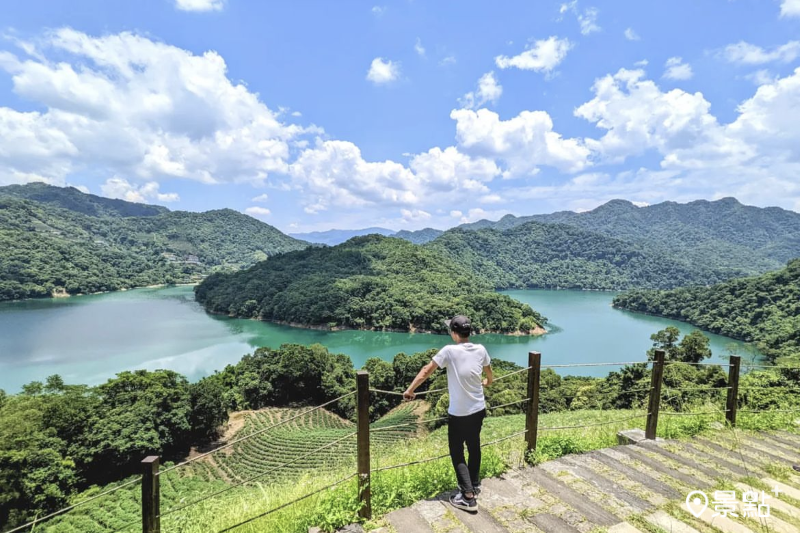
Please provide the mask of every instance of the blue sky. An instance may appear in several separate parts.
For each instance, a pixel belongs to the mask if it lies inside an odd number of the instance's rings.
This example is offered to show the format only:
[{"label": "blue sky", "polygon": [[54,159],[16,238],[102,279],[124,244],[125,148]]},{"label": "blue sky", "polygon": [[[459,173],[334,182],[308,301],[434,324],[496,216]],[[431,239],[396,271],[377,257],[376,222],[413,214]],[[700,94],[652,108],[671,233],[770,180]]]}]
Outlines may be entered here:
[{"label": "blue sky", "polygon": [[567,209],[584,211],[615,197],[648,203],[734,196],[748,204],[800,209],[800,0],[750,0],[451,2],[408,0],[377,2],[261,2],[241,0],[48,1],[31,0],[4,7],[0,30],[0,185],[38,180],[77,186],[94,193],[193,211],[227,207],[246,212],[287,232],[382,225],[391,228],[449,227],[464,221]]}]

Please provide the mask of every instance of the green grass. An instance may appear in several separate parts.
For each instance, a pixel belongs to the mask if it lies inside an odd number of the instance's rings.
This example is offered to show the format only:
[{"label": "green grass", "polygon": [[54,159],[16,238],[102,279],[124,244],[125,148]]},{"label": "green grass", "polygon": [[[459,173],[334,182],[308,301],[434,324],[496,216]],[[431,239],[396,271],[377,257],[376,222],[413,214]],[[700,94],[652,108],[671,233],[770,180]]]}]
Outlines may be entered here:
[{"label": "green grass", "polygon": [[[312,524],[330,530],[357,521],[357,490],[355,478],[261,518],[263,513],[352,475],[355,471],[354,439],[337,451],[339,459],[324,453],[291,466],[283,476],[266,476],[261,480],[163,517],[162,528],[165,532],[202,533],[219,531],[246,522],[232,531],[243,533],[305,533]],[[354,431],[354,424],[329,413],[318,411],[255,438],[259,446],[234,446],[234,452],[214,465],[199,460],[190,468],[174,471],[162,477],[162,512],[231,485],[221,479],[220,469],[237,479],[299,456],[327,441]],[[644,411],[571,411],[540,414],[537,450],[531,458],[535,463],[567,455],[615,445],[617,431],[645,427]],[[452,489],[456,483],[449,457],[437,460],[372,474],[372,514],[378,519],[387,512]],[[53,520],[39,530],[55,533],[67,532],[104,533],[116,530],[129,521],[135,523],[127,531],[139,529],[139,487],[135,486],[77,509],[60,519]],[[443,427],[414,439],[417,426],[373,432],[372,463],[373,469],[417,461],[447,454],[447,428]],[[483,448],[482,477],[491,477],[523,465],[524,439],[522,435]],[[720,416],[662,416],[659,422],[659,437],[679,438],[710,432],[725,417]],[[524,414],[486,418],[482,434],[484,444],[524,430]],[[792,414],[770,414],[761,428],[756,415],[740,416],[740,426],[747,429],[797,429]],[[264,428],[290,413],[286,410],[271,409],[247,415],[241,434]],[[413,406],[405,404],[374,424],[373,428],[384,427],[414,420]],[[697,412],[706,412],[711,406],[697,406]],[[236,455],[252,455],[257,458],[243,457],[235,462]],[[566,427],[570,429],[548,430],[553,427]]]}]

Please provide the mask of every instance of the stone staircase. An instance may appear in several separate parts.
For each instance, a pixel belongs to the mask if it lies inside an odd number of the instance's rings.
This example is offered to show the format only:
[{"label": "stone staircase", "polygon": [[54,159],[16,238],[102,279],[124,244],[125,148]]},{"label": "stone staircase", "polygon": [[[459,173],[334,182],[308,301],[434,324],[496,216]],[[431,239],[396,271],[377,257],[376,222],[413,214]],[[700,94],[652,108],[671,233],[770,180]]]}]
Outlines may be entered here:
[{"label": "stone staircase", "polygon": [[[565,457],[536,466],[509,471],[503,477],[483,480],[478,513],[472,514],[452,508],[447,501],[450,492],[396,511],[383,517],[374,533],[535,533],[655,533],[760,533],[765,531],[800,533],[800,476],[785,471],[787,466],[800,463],[800,436],[783,432],[755,433],[721,430],[712,435],[681,441],[664,440],[639,442]],[[684,500],[694,490],[706,491],[710,502],[723,483],[727,489],[736,488],[740,512],[742,490],[778,488],[779,494],[767,493],[771,516],[767,518],[732,518],[716,515],[712,504],[697,518],[687,511]],[[350,526],[341,531],[359,531],[361,526]],[[781,469],[780,476],[774,475],[776,466]]]}]

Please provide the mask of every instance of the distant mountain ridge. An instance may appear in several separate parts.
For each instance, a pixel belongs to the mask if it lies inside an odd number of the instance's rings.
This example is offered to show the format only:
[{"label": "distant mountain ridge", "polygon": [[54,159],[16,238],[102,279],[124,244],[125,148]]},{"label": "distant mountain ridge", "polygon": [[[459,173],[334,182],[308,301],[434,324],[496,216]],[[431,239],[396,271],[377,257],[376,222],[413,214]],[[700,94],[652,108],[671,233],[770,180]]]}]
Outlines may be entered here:
[{"label": "distant mountain ridge", "polygon": [[21,186],[0,187],[0,300],[105,291],[190,280],[217,269],[236,269],[249,266],[278,253],[303,249],[310,244],[290,237],[269,225],[231,209],[214,210],[202,213],[171,211],[166,208],[109,199],[83,193],[73,188],[61,188],[37,183]]},{"label": "distant mountain ridge", "polygon": [[[800,214],[775,207],[761,208],[743,205],[734,198],[725,198],[715,201],[698,200],[684,204],[667,202],[639,208],[627,200],[613,200],[591,211],[580,213],[569,211],[519,217],[509,214],[497,221],[483,220],[458,226],[454,229],[473,231],[482,229],[507,230],[532,222],[551,224],[563,224],[639,245],[659,254],[673,256],[686,265],[716,270],[727,277],[762,273],[780,268],[789,260],[800,255]],[[418,232],[398,232],[395,236],[419,243],[430,242],[445,233],[437,230],[422,230]]]},{"label": "distant mountain ridge", "polygon": [[372,234],[378,234],[384,236],[391,236],[396,233],[392,230],[380,227],[368,227],[370,228],[346,230],[333,229],[329,230],[303,233],[289,233],[288,236],[298,239],[317,244],[322,244],[332,246],[342,243],[352,238]]}]

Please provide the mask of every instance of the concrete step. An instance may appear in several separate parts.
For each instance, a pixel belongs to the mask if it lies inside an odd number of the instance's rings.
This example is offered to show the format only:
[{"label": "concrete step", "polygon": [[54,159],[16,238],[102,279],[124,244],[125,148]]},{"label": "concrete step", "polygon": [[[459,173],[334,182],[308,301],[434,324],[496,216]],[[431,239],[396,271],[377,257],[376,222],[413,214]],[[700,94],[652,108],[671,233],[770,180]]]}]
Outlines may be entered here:
[{"label": "concrete step", "polygon": [[[789,504],[776,497],[771,497],[766,500],[771,509],[775,509],[780,511],[793,518],[800,520],[800,509]],[[760,493],[758,490],[744,483],[736,483],[735,485],[736,489],[742,492],[756,490]]]},{"label": "concrete step", "polygon": [[451,510],[444,507],[439,500],[423,500],[412,505],[410,508],[416,511],[422,516],[432,529],[438,533],[468,533],[468,530],[456,520]]},{"label": "concrete step", "polygon": [[656,459],[647,454],[641,446],[635,445],[627,445],[625,446],[617,446],[614,450],[627,455],[653,471],[659,472],[670,478],[679,482],[692,490],[699,489],[710,488],[712,483],[696,475],[690,475],[668,465],[668,461],[663,459]]},{"label": "concrete step", "polygon": [[534,526],[523,517],[525,515],[541,511],[548,506],[540,499],[529,495],[515,482],[504,475],[501,479],[484,479],[482,487],[482,492],[478,498],[481,512],[486,511],[490,513],[510,531],[515,532],[536,532]]},{"label": "concrete step", "polygon": [[[596,472],[586,465],[586,459],[581,455],[562,458],[564,467],[578,479],[597,490],[601,497],[599,501],[594,499],[599,505],[604,506],[606,497],[613,497],[626,508],[625,517],[631,514],[636,514],[653,509],[653,505],[649,502],[630,492],[619,484]],[[613,514],[618,514],[612,511]]]},{"label": "concrete step", "polygon": [[698,530],[661,510],[646,516],[645,518],[649,523],[658,527],[662,530],[671,533],[700,533]]},{"label": "concrete step", "polygon": [[669,499],[651,490],[644,485],[632,479],[621,472],[612,468],[601,462],[589,454],[572,457],[566,457],[567,460],[590,471],[594,474],[603,478],[617,487],[617,490],[623,490],[627,493],[645,502],[649,509],[657,508],[667,503]]},{"label": "concrete step", "polygon": [[477,512],[470,512],[454,508],[447,499],[438,500],[441,505],[445,507],[466,531],[473,533],[508,533],[508,530],[489,513],[485,509],[481,509]]},{"label": "concrete step", "polygon": [[749,442],[745,439],[725,432],[719,432],[708,438],[718,443],[733,450],[739,450],[743,453],[758,459],[759,464],[768,464],[772,463],[783,464],[787,462],[786,458],[780,456],[758,447]]},{"label": "concrete step", "polygon": [[780,440],[776,439],[771,435],[765,433],[761,433],[752,436],[752,438],[760,440],[763,444],[765,446],[779,450],[785,455],[789,457],[795,462],[800,461],[800,445],[787,444]]},{"label": "concrete step", "polygon": [[417,510],[410,508],[404,508],[392,512],[386,515],[385,519],[394,529],[398,533],[412,532],[427,533],[433,533],[434,531],[430,524],[423,517]]},{"label": "concrete step", "polygon": [[588,453],[588,456],[604,465],[613,471],[617,472],[631,480],[635,481],[652,492],[665,498],[672,499],[680,498],[681,494],[670,485],[663,482],[656,477],[643,472],[623,462],[618,458],[601,450]]},{"label": "concrete step", "polygon": [[723,474],[725,471],[734,476],[741,477],[745,477],[752,474],[753,472],[734,462],[723,458],[718,454],[714,454],[707,452],[695,443],[681,442],[681,453],[686,455],[691,456],[703,461],[707,464],[714,465],[722,470]]},{"label": "concrete step", "polygon": [[642,531],[630,524],[626,522],[624,523],[620,523],[607,529],[608,533],[642,533]]},{"label": "concrete step", "polygon": [[623,522],[620,518],[612,514],[554,477],[539,467],[522,472],[528,479],[548,493],[573,509],[591,523],[601,527],[608,527]]},{"label": "concrete step", "polygon": [[544,513],[540,514],[534,515],[528,517],[528,520],[545,533],[582,533],[579,529],[575,528],[559,517],[548,513]]},{"label": "concrete step", "polygon": [[734,450],[729,447],[725,447],[713,441],[700,437],[694,437],[692,442],[697,445],[711,450],[725,460],[742,466],[746,470],[752,470],[754,474],[761,475],[765,473],[763,469],[764,462],[759,461],[742,450]]},{"label": "concrete step", "polygon": [[[702,521],[709,525],[718,529],[724,533],[755,533],[753,530],[743,524],[721,515],[714,516],[715,512],[712,508],[707,508],[697,517]],[[758,522],[753,522],[754,527],[760,531],[761,529]]]},{"label": "concrete step", "polygon": [[[674,462],[684,466],[691,470],[701,472],[714,481],[720,477],[718,470],[702,464],[693,459],[683,456],[666,449],[664,443],[649,441],[643,441],[638,444],[646,449],[657,453],[665,457]],[[679,447],[680,443],[670,443],[672,446]]]}]

